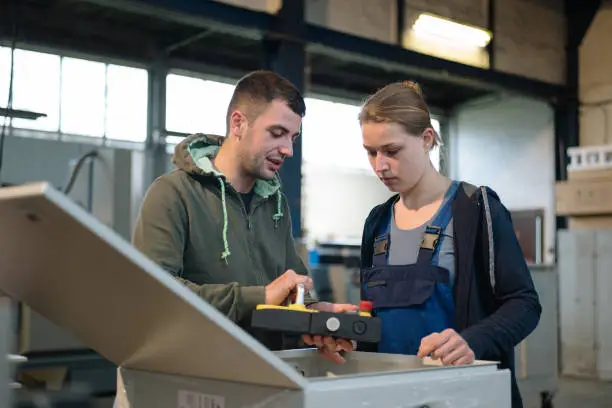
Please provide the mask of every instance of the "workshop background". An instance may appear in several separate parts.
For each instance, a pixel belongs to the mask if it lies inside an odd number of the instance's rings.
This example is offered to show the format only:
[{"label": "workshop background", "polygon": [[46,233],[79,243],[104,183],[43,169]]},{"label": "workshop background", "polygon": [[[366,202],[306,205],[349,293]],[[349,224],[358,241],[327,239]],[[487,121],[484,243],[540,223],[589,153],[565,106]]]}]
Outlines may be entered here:
[{"label": "workshop background", "polygon": [[[612,289],[612,58],[612,1],[564,0],[185,0],[4,0],[0,6],[0,180],[4,186],[47,180],[128,240],[143,196],[153,179],[173,168],[170,158],[176,143],[192,132],[225,134],[225,111],[235,81],[250,70],[270,68],[292,80],[308,97],[302,137],[296,142],[294,157],[285,164],[281,174],[292,209],[294,233],[313,272],[317,293],[327,300],[356,302],[359,247],[363,223],[370,208],[391,195],[370,170],[356,115],[365,96],[391,81],[413,79],[421,84],[445,146],[432,152],[432,160],[447,176],[494,188],[510,210],[544,308],[539,328],[516,349],[517,372],[527,407],[540,407],[551,399],[554,407],[612,407],[612,300],[605,300]],[[16,353],[28,358],[17,367],[16,381],[26,388],[62,389],[71,384],[84,385],[101,407],[111,407],[116,378],[115,367],[39,315],[20,304],[15,333]]]}]

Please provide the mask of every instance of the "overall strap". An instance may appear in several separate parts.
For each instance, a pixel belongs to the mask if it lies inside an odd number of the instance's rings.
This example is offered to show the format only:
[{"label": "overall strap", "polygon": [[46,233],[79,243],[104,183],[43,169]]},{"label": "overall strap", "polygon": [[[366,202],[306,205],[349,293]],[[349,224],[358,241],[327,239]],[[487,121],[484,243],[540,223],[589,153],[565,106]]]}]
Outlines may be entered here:
[{"label": "overall strap", "polygon": [[388,258],[388,254],[390,247],[390,225],[392,212],[390,208],[380,220],[380,224],[376,228],[376,233],[373,248],[373,259],[372,266],[382,266],[387,265]]},{"label": "overall strap", "polygon": [[418,253],[417,264],[424,265],[437,264],[440,244],[443,238],[442,233],[448,225],[452,217],[452,199],[456,192],[459,185],[458,181],[452,181],[451,185],[445,195],[442,205],[439,210],[436,217],[430,225],[426,226],[422,243]]}]

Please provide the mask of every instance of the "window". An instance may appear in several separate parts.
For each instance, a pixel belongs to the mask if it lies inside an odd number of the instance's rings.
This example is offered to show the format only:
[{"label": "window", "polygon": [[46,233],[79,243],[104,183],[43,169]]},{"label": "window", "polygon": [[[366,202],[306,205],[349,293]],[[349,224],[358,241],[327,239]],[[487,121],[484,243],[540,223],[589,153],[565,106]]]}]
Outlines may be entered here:
[{"label": "window", "polygon": [[[302,147],[304,164],[308,166],[349,169],[354,170],[371,170],[367,155],[362,145],[360,128],[358,117],[360,106],[343,103],[339,103],[313,98],[306,98],[307,112],[303,125],[303,132]],[[430,156],[433,164],[439,171],[440,161],[440,150],[438,146],[431,151]],[[438,120],[432,118],[432,126],[440,134],[440,124]]]},{"label": "window", "polygon": [[303,121],[302,152],[305,165],[316,167],[329,167],[347,169],[369,170],[370,168],[366,153],[362,146],[360,126],[358,120],[359,106],[333,102],[314,98],[305,98],[307,114]]},{"label": "window", "polygon": [[[362,145],[358,114],[361,108],[356,104],[340,103],[312,97],[305,98],[307,114],[303,121],[301,142],[304,165],[318,167],[371,171],[367,155]],[[235,85],[182,75],[169,74],[166,79],[166,129],[170,132],[192,134],[197,132],[221,135],[226,135],[226,113]],[[439,170],[440,153],[438,147],[431,151],[432,162]],[[170,145],[178,143],[183,137],[167,136],[165,141]],[[432,119],[433,128],[439,132],[439,121]]]},{"label": "window", "polygon": [[11,56],[11,52],[10,48],[4,47],[0,47],[0,107],[6,107],[8,99],[9,83],[10,76]]},{"label": "window", "polygon": [[[430,152],[430,158],[435,169],[439,171],[440,171],[440,165],[441,157],[440,146],[435,146]],[[436,118],[431,118],[431,123],[434,130],[440,135],[441,135],[441,131],[440,124],[439,120],[435,119]]]},{"label": "window", "polygon": [[102,63],[72,58],[63,58],[62,65],[62,82],[61,133],[75,134],[87,136],[102,137],[105,132],[106,86],[106,65]]},{"label": "window", "polygon": [[168,74],[166,85],[166,128],[169,131],[190,134],[197,132],[221,135],[226,135],[226,114],[234,89],[234,85],[191,77],[172,74]]},{"label": "window", "polygon": [[[48,116],[32,120],[15,118],[12,123],[14,127],[22,127],[32,129],[50,131],[57,131],[59,127],[60,71],[60,57],[55,55],[17,49],[14,53],[13,95],[13,109],[27,110],[46,114]],[[0,106],[5,107],[8,101],[8,97],[10,80],[11,48],[1,48],[0,53],[0,65],[2,69],[0,75]]]},{"label": "window", "polygon": [[106,137],[112,139],[135,142],[145,142],[147,135],[148,81],[148,75],[147,70],[114,65],[108,65],[106,75],[107,90],[106,101],[106,112],[105,123]]},{"label": "window", "polygon": [[[78,135],[109,138],[137,142],[146,141],[148,90],[148,74],[146,70],[115,65],[19,49],[15,49],[13,92],[13,108],[43,113],[48,116],[35,120],[13,119],[14,127]],[[5,106],[8,100],[11,50],[5,47],[0,47],[0,106]]]}]

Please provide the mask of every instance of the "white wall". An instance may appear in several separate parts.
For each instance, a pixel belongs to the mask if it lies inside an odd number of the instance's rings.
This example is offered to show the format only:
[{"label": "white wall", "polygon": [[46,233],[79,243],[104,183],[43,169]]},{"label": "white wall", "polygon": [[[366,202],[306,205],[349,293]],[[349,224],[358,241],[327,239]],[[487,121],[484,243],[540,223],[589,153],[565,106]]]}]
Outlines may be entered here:
[{"label": "white wall", "polygon": [[555,256],[551,252],[555,243],[555,221],[554,126],[552,109],[545,103],[525,98],[508,96],[494,100],[483,100],[470,106],[465,106],[458,110],[451,123],[451,132],[449,154],[451,176],[478,185],[488,185],[498,193],[502,201],[510,210],[529,209],[543,209],[545,213],[544,228],[544,262],[552,262]]},{"label": "white wall", "polygon": [[[33,181],[48,181],[57,187],[64,187],[70,168],[70,162],[91,150],[95,146],[72,143],[60,143],[55,141],[30,138],[12,137],[7,136],[5,139],[3,164],[2,169],[2,182],[18,184]],[[74,198],[85,205],[85,197],[82,182],[86,179],[88,169],[85,168],[74,189]]]},{"label": "white wall", "polygon": [[[136,153],[124,149],[100,148],[90,143],[80,143],[12,136],[5,139],[4,154],[4,163],[2,169],[2,182],[16,184],[32,182],[47,181],[60,191],[64,190],[73,163],[84,154],[92,150],[98,150],[100,157],[94,161],[93,182],[93,201],[92,214],[99,220],[113,229],[126,239],[130,238],[133,219],[132,177],[134,173],[132,169],[132,156]],[[84,208],[87,206],[89,177],[89,166],[85,165],[80,172],[69,197]]]}]

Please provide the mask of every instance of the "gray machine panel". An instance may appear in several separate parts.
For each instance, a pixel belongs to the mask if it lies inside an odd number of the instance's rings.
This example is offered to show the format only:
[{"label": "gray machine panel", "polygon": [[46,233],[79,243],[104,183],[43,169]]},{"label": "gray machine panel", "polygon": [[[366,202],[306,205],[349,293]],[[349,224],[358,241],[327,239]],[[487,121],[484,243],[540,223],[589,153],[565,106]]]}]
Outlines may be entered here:
[{"label": "gray machine panel", "polygon": [[329,407],[340,408],[363,407],[392,408],[402,407],[411,408],[466,408],[510,408],[510,379],[508,370],[497,370],[495,365],[484,363],[460,367],[441,367],[429,359],[422,360],[416,357],[374,353],[352,352],[345,354],[347,362],[341,365],[329,362],[321,357],[315,349],[279,351],[278,356],[305,376],[309,381],[305,390],[291,390],[212,380],[197,379],[120,369],[118,377],[118,391],[117,408],[163,408],[173,406],[181,408],[314,408]]},{"label": "gray machine panel", "polygon": [[81,341],[114,363],[123,367],[157,372],[289,388],[301,388],[306,383],[302,377],[257,341],[139,252],[117,234],[46,183],[0,189],[0,288],[13,298],[26,303],[33,309],[54,323],[73,334]]},{"label": "gray machine panel", "polygon": [[482,362],[460,367],[440,367],[430,360],[407,356],[353,352],[346,355],[347,363],[343,365],[330,364],[315,350],[295,350],[273,353],[135,249],[122,238],[49,185],[42,184],[0,189],[0,289],[79,338],[82,342],[121,367],[118,373],[117,406],[121,408],[138,408],[212,406],[223,408],[253,407],[264,408],[296,408],[374,406],[381,408],[431,406],[438,407],[510,408],[510,379],[508,370],[498,370],[494,362]]},{"label": "gray machine panel", "polygon": [[344,354],[345,363],[339,364],[323,358],[318,358],[316,350],[312,349],[280,350],[274,353],[281,358],[304,376],[312,380],[318,380],[331,377],[356,378],[356,377],[411,372],[411,373],[437,371],[435,372],[450,371],[457,373],[461,370],[470,370],[474,372],[478,369],[488,372],[495,372],[497,363],[486,361],[475,361],[472,365],[458,366],[443,366],[439,360],[434,360],[428,357],[420,358],[416,356],[380,353],[362,352],[348,352]]}]

